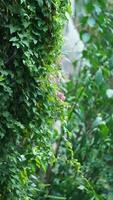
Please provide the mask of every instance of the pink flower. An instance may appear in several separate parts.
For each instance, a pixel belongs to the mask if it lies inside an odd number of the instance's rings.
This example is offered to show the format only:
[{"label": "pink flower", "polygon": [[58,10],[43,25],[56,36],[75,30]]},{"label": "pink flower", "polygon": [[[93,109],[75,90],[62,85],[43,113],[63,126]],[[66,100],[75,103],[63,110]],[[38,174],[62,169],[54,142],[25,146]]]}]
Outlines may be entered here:
[{"label": "pink flower", "polygon": [[57,95],[61,101],[65,101],[65,97],[63,92],[57,92]]}]

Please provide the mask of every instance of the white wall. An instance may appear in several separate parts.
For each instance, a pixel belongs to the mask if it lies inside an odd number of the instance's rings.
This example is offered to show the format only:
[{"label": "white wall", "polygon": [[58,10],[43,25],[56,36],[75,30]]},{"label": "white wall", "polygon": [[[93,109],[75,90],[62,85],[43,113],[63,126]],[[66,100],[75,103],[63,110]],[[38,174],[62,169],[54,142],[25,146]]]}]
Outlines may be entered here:
[{"label": "white wall", "polygon": [[63,73],[69,76],[71,76],[72,75],[74,70],[73,66],[73,62],[76,60],[78,60],[81,56],[81,54],[84,48],[84,44],[83,43],[80,39],[79,34],[75,26],[73,21],[73,17],[75,12],[75,1],[73,0],[71,0],[72,10],[72,15],[70,16],[68,16],[68,21],[66,25],[65,24],[64,35],[64,43],[62,49],[62,69]]}]

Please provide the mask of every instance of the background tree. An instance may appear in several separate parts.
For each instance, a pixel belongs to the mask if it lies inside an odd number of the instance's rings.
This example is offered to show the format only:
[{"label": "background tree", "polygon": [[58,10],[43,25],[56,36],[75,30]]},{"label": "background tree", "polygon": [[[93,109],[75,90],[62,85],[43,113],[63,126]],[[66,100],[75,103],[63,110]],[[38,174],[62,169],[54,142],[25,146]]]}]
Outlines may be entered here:
[{"label": "background tree", "polygon": [[[73,200],[77,199],[86,200],[111,200],[113,196],[113,175],[112,166],[113,162],[112,155],[113,150],[112,146],[113,136],[112,137],[113,111],[113,87],[112,83],[113,69],[113,52],[112,48],[113,36],[112,38],[113,25],[112,2],[98,1],[93,2],[89,1],[76,1],[76,25],[78,28],[80,35],[85,47],[81,58],[78,63],[75,56],[75,63],[74,61],[75,70],[72,79],[67,82],[67,84],[64,83],[62,87],[65,91],[69,108],[64,111],[65,119],[65,124],[62,122],[62,140],[60,137],[60,144],[59,151],[57,155],[57,161],[52,171],[52,177],[51,188],[49,192],[49,198],[54,199],[56,195],[60,199]],[[78,76],[77,77],[76,70],[79,64],[81,68]]]}]

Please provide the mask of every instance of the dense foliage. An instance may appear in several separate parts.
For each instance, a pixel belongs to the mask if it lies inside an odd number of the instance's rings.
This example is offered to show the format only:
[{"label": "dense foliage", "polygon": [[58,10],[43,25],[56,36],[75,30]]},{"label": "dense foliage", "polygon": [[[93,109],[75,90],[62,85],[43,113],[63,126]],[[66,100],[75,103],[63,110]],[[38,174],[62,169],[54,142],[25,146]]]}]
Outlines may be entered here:
[{"label": "dense foliage", "polygon": [[[47,191],[49,199],[79,200],[112,200],[113,196],[113,172],[112,168],[113,164],[113,138],[112,134],[113,128],[112,126],[113,122],[113,87],[112,83],[113,77],[113,52],[112,48],[113,38],[112,36],[113,32],[113,13],[111,6],[112,2],[100,1],[95,1],[92,5],[92,1],[76,1],[76,19],[80,36],[83,41],[85,46],[82,57],[79,62],[75,59],[75,74],[73,74],[72,78],[68,83],[64,83],[62,87],[64,89],[66,96],[66,100],[68,103],[68,109],[64,109],[65,122],[62,122],[62,131],[58,141],[57,160],[51,170],[49,178],[49,185]],[[76,69],[79,65],[79,73],[76,75]]]},{"label": "dense foliage", "polygon": [[[54,169],[54,181],[52,187],[53,194],[62,194],[64,199],[99,200],[112,200],[113,196],[113,172],[112,168],[113,164],[113,125],[113,84],[113,51],[112,47],[113,39],[113,19],[112,2],[104,1],[96,1],[93,3],[89,0],[85,1],[76,1],[76,19],[81,39],[83,40],[85,46],[81,60],[77,62],[75,57],[75,70],[79,65],[79,74],[76,74],[76,69],[71,81],[67,82],[66,92],[67,100],[70,106],[68,113],[66,110],[67,120],[67,136],[64,136],[67,138],[69,147],[67,153],[66,146],[66,139],[62,141],[60,148],[58,163]],[[77,174],[77,169],[73,168],[75,159],[79,159],[81,166]],[[71,165],[68,165],[70,161]]]},{"label": "dense foliage", "polygon": [[39,190],[38,183],[39,169],[45,171],[48,164],[54,161],[54,157],[50,148],[50,142],[51,128],[54,121],[58,116],[60,114],[62,105],[56,95],[58,88],[52,77],[58,75],[58,68],[55,64],[55,60],[59,53],[61,41],[61,32],[64,21],[64,15],[67,8],[68,1],[50,0],[45,1],[41,0],[36,0],[32,1],[28,0],[1,0],[0,3],[0,200],[24,200],[37,199]]},{"label": "dense foliage", "polygon": [[[71,200],[112,200],[113,194],[113,172],[112,168],[113,164],[113,138],[112,134],[113,128],[113,52],[112,48],[113,38],[113,18],[112,1],[101,1],[97,0],[93,3],[89,0],[76,0],[76,13],[75,20],[80,36],[84,43],[85,47],[82,56],[79,61],[75,60],[74,64],[75,72],[70,80],[60,83],[61,74],[59,68],[60,57],[59,56],[62,38],[62,30],[65,19],[65,12],[70,10],[68,4],[68,0],[36,0],[32,1],[28,0],[1,0],[0,4],[0,95],[1,100],[0,107],[0,145],[1,149],[0,154],[0,200],[44,200],[48,199]],[[54,125],[56,121],[60,123],[59,128]],[[64,97],[62,91],[64,91],[66,98],[65,102],[63,102]],[[75,71],[79,71],[78,75]]]},{"label": "dense foliage", "polygon": [[[113,145],[112,127],[113,121],[113,109],[112,105],[113,101],[113,95],[112,97],[113,87],[112,83],[113,75],[113,54],[112,45],[113,39],[112,35],[113,25],[113,12],[109,4],[111,1],[97,1],[92,5],[91,1],[87,1],[87,2],[83,4],[84,11],[81,14],[79,11],[79,21],[81,24],[80,33],[81,37],[85,44],[85,49],[83,53],[83,58],[84,60],[82,66],[79,79],[75,87],[76,89],[76,107],[75,109],[76,113],[74,118],[76,118],[78,122],[76,126],[77,130],[77,138],[78,143],[76,147],[76,153],[79,160],[83,166],[83,170],[85,175],[92,183],[96,191],[99,195],[101,199],[112,199],[113,193],[113,188],[112,190],[113,182],[113,173],[112,169],[113,157],[112,159]],[[84,199],[84,195],[82,198]]]}]

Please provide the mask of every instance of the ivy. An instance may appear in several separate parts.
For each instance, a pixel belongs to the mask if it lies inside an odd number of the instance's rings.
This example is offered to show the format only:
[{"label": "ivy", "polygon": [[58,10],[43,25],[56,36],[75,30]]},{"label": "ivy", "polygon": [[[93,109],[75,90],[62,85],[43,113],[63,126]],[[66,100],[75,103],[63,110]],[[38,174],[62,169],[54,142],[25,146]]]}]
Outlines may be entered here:
[{"label": "ivy", "polygon": [[0,106],[0,145],[1,149],[0,154],[0,200],[25,200],[36,199],[36,195],[38,191],[38,187],[35,183],[39,176],[40,170],[45,171],[48,164],[54,161],[54,156],[50,149],[51,144],[50,139],[52,125],[61,112],[62,106],[56,95],[58,90],[59,90],[57,84],[49,79],[49,75],[59,73],[58,67],[56,63],[56,59],[59,55],[62,38],[62,27],[63,27],[68,1],[50,0],[45,1],[41,0],[28,1],[24,0],[3,1],[1,0],[0,5],[1,9],[0,14],[0,74],[0,97],[1,101]]}]

